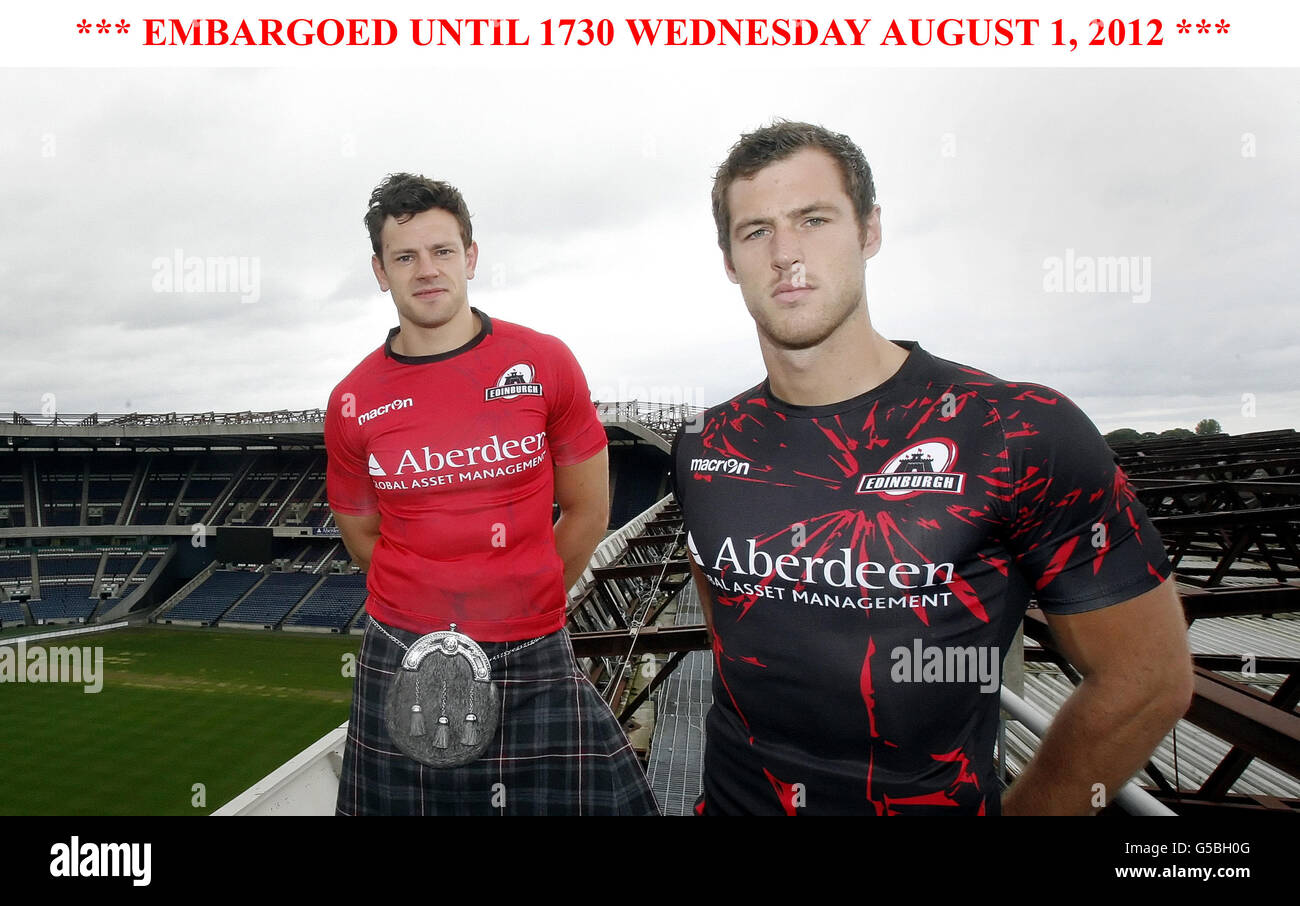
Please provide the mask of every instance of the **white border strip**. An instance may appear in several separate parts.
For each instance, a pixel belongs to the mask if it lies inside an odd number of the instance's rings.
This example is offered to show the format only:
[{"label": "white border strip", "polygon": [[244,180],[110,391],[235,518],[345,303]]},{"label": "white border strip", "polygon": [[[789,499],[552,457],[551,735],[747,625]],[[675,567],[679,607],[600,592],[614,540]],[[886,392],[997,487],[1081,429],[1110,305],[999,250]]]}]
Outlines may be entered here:
[{"label": "white border strip", "polygon": [[27,635],[4,639],[0,639],[0,645],[14,645],[21,641],[27,643],[40,640],[81,635],[105,631],[129,626],[129,621],[120,621],[115,623],[80,627],[75,629],[55,631],[36,635]]}]

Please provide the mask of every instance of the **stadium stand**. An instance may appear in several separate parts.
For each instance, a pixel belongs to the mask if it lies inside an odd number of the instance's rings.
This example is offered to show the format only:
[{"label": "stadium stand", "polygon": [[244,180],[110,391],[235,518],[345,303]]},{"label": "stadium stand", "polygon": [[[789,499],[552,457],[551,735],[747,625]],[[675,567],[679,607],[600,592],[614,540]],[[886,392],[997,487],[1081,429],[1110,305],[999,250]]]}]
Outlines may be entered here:
[{"label": "stadium stand", "polygon": [[350,624],[350,630],[356,632],[364,631],[365,621],[367,616],[366,612],[363,608],[353,619]]},{"label": "stadium stand", "polygon": [[30,555],[26,554],[14,555],[0,559],[0,580],[15,579],[30,581],[32,573]]},{"label": "stadium stand", "polygon": [[140,561],[141,557],[139,553],[130,554],[113,554],[108,557],[103,570],[103,576],[104,580],[115,579],[124,580]]},{"label": "stadium stand", "polygon": [[362,572],[345,575],[328,575],[321,586],[306,599],[301,607],[285,621],[285,627],[306,627],[327,628],[337,632],[345,632],[349,623],[356,617],[366,598],[366,576]]},{"label": "stadium stand", "polygon": [[42,583],[39,599],[32,599],[28,605],[33,617],[38,623],[56,621],[84,621],[90,618],[98,602],[90,597],[91,588],[89,584],[52,585]]},{"label": "stadium stand", "polygon": [[39,557],[38,566],[42,580],[53,577],[94,577],[98,571],[100,557],[98,554],[92,555],[52,555],[43,552]]},{"label": "stadium stand", "polygon": [[[160,464],[156,462],[141,490],[138,507],[132,522],[139,524],[172,524],[172,514],[178,503],[181,489],[184,484],[184,477],[179,471],[181,464],[173,460]],[[151,457],[156,460],[165,460],[165,457]]]},{"label": "stadium stand", "polygon": [[7,628],[20,625],[25,625],[26,621],[21,605],[10,602],[0,603],[0,628]]},{"label": "stadium stand", "polygon": [[[345,632],[355,622],[365,600],[365,576],[336,574],[339,564],[351,563],[328,508],[322,411],[283,412],[114,414],[12,413],[0,426],[0,570],[0,598],[31,596],[42,619],[99,619],[131,599],[132,609],[157,618],[207,624],[236,619],[264,626]],[[612,444],[614,510],[638,512],[662,482],[668,429],[655,425],[654,451],[632,449],[647,442],[644,405],[602,407]],[[239,600],[266,578],[265,564],[221,562],[215,574],[208,574],[215,551],[196,541],[191,528],[198,523],[213,531],[229,524],[275,528],[270,581],[246,602]],[[16,600],[6,606],[11,618],[36,618]],[[659,420],[674,427],[681,420],[671,412]],[[184,601],[168,601],[181,588],[187,589]]]},{"label": "stadium stand", "polygon": [[314,545],[310,542],[302,544],[293,544],[288,546],[283,555],[290,563],[297,564],[301,561],[303,563],[308,562],[303,558],[306,558],[312,550]]},{"label": "stadium stand", "polygon": [[92,474],[88,491],[88,515],[87,520],[89,524],[110,525],[115,524],[122,507],[122,503],[131,484],[131,473],[121,474],[114,471],[106,474]]},{"label": "stadium stand", "polygon": [[36,470],[36,497],[40,511],[42,525],[53,526],[75,525],[79,523],[81,514],[80,506],[83,487],[83,472],[80,464],[55,460],[49,464],[49,468]]},{"label": "stadium stand", "polygon": [[286,525],[322,526],[328,515],[325,487],[325,458],[322,453],[280,451],[276,453],[156,451],[141,455],[126,451],[98,451],[94,455],[34,453],[26,458],[31,470],[26,473],[17,457],[0,463],[0,527],[26,527],[30,509],[36,511],[32,526],[209,524]]},{"label": "stadium stand", "polygon": [[321,576],[300,572],[272,573],[237,605],[226,613],[221,619],[221,624],[242,623],[253,624],[269,628],[277,626],[311,588],[321,581]]},{"label": "stadium stand", "polygon": [[193,621],[210,624],[217,620],[264,576],[261,572],[218,570],[177,604],[160,617],[162,622]]}]

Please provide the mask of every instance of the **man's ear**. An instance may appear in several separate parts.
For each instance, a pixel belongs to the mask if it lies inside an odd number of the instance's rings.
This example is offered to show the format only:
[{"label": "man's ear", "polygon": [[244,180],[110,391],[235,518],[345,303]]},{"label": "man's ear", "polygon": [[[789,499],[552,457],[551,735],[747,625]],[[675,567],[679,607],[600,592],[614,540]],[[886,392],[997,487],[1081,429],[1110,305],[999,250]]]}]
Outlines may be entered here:
[{"label": "man's ear", "polygon": [[476,241],[472,241],[466,252],[466,275],[467,279],[473,279],[477,262],[479,249]]},{"label": "man's ear", "polygon": [[730,255],[727,251],[723,251],[723,261],[725,271],[730,281],[734,284],[739,284],[739,280],[732,263]]},{"label": "man's ear", "polygon": [[390,287],[387,281],[386,276],[381,259],[376,255],[372,255],[372,268],[382,292],[388,292]]},{"label": "man's ear", "polygon": [[882,240],[881,223],[880,219],[881,209],[879,205],[874,205],[861,228],[863,259],[864,263],[869,259],[877,254],[881,246]]}]

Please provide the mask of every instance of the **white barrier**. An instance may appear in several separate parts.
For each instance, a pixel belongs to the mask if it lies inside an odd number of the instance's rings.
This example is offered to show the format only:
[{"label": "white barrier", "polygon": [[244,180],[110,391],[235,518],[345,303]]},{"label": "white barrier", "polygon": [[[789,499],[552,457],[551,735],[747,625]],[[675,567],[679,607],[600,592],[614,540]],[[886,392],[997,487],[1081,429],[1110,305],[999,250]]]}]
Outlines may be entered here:
[{"label": "white barrier", "polygon": [[130,624],[126,621],[120,621],[111,624],[91,625],[68,630],[62,630],[34,635],[26,635],[10,638],[0,639],[0,645],[12,645],[21,641],[25,643],[47,639],[81,635],[126,627]]}]

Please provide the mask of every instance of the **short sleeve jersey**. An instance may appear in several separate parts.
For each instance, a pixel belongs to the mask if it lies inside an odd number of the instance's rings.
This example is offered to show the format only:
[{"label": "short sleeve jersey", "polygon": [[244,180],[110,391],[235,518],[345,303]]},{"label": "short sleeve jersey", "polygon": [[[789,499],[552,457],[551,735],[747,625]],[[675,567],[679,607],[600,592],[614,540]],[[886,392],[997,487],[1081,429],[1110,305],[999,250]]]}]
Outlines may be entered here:
[{"label": "short sleeve jersey", "polygon": [[511,641],[552,632],[564,626],[566,591],[552,526],[553,468],[582,462],[606,447],[606,438],[581,369],[561,340],[474,311],[483,324],[478,334],[463,347],[438,355],[409,357],[392,351],[393,329],[384,345],[366,357],[330,394],[325,425],[328,501],[335,513],[358,516],[380,514],[380,528],[367,579],[367,610],[382,621],[418,634],[447,629],[450,624],[480,641]]},{"label": "short sleeve jersey", "polygon": [[929,354],[914,343],[899,343],[911,351],[896,375],[866,394],[831,406],[803,407],[779,401],[765,383],[709,411],[674,441],[674,477],[693,557],[710,583],[715,634],[714,702],[707,719],[703,812],[710,813],[994,814],[1001,809],[993,762],[1002,660],[1032,597],[1048,612],[1068,614],[1114,605],[1155,587],[1171,572],[1161,540],[1095,426],[1067,398],[1043,385],[1010,383]]}]

